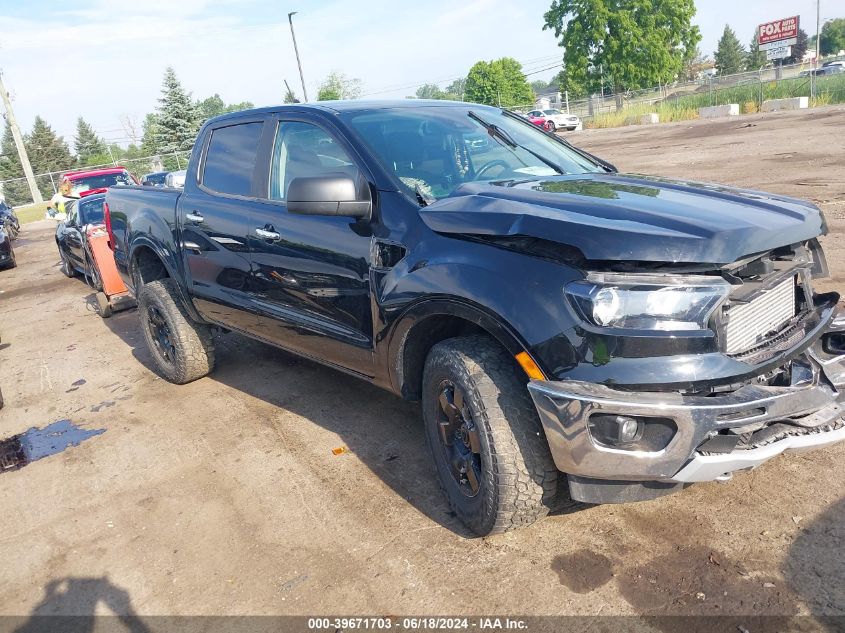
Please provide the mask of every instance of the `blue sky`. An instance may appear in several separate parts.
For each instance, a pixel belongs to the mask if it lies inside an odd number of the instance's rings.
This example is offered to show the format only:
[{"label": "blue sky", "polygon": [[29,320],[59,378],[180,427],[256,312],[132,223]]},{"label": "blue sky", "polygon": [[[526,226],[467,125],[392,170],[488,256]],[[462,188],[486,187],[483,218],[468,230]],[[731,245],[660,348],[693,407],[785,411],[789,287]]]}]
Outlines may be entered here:
[{"label": "blue sky", "polygon": [[[38,113],[71,142],[77,116],[84,116],[106,139],[125,144],[132,135],[132,123],[139,130],[144,114],[155,108],[164,68],[172,64],[185,87],[198,99],[217,93],[227,102],[253,101],[258,106],[282,102],[285,78],[301,97],[301,91],[287,20],[288,11],[299,11],[294,20],[309,96],[313,97],[321,80],[333,69],[363,80],[363,92],[378,98],[405,97],[423,82],[445,82],[463,75],[476,60],[510,56],[523,62],[532,79],[552,77],[558,68],[543,70],[560,62],[561,52],[552,33],[541,28],[551,0],[419,0],[413,3],[396,0],[248,0],[223,2],[216,0],[146,0],[137,3],[118,0],[76,0],[70,4],[38,0],[0,0],[0,64],[21,126],[27,131]],[[726,22],[732,26],[746,46],[758,23],[800,13],[802,27],[810,33],[815,31],[815,0],[697,0],[696,22],[703,35],[701,50],[711,54]],[[822,0],[822,19],[841,16],[841,0]]]}]

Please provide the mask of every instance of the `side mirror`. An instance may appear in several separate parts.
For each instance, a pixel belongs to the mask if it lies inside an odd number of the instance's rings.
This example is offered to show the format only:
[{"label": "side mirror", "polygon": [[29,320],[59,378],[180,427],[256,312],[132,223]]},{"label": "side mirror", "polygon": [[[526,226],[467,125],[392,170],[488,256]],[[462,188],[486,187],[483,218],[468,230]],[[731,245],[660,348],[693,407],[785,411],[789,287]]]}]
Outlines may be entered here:
[{"label": "side mirror", "polygon": [[365,195],[359,195],[355,180],[347,175],[335,174],[322,176],[293,178],[288,187],[286,203],[288,211],[295,214],[310,215],[342,216],[360,218],[368,218],[371,212],[372,202],[369,195],[369,190],[365,188]]}]

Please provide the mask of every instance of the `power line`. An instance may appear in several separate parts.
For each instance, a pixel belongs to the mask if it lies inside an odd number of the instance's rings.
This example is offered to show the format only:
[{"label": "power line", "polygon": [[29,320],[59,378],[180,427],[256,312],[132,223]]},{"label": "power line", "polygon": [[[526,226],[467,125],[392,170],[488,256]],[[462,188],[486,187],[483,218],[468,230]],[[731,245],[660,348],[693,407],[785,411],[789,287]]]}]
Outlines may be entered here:
[{"label": "power line", "polygon": [[[464,79],[466,75],[442,79],[425,81],[408,84],[398,85],[364,93],[360,96],[364,97],[385,94],[391,92],[416,88],[428,84],[438,85],[449,82],[453,82],[460,79]],[[551,59],[559,58],[561,54],[556,54],[520,62],[521,65],[529,65],[542,61],[547,61]],[[562,63],[545,68],[524,73],[526,76],[540,73],[563,65]]]}]

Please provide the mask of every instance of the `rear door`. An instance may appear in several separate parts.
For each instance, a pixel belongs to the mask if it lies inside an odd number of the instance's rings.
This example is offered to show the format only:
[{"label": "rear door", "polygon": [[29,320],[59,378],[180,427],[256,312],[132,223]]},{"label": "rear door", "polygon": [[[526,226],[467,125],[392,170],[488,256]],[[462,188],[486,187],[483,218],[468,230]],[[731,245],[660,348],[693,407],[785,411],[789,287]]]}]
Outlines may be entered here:
[{"label": "rear door", "polygon": [[186,183],[185,192],[179,199],[178,210],[180,231],[180,242],[188,286],[196,307],[205,319],[234,329],[253,333],[257,328],[257,320],[249,293],[251,279],[248,241],[250,206],[255,203],[255,172],[264,126],[263,117],[225,120],[204,135],[205,143],[195,182]]},{"label": "rear door", "polygon": [[64,250],[68,257],[78,269],[84,269],[82,234],[78,210],[79,200],[74,200],[66,203],[66,218],[59,230],[59,242],[64,246]]},{"label": "rear door", "polygon": [[251,206],[251,229],[250,238],[253,281],[249,290],[261,312],[259,324],[263,337],[277,344],[368,376],[373,376],[373,325],[370,294],[369,266],[372,231],[368,222],[346,217],[296,215],[287,212],[285,201],[287,188],[293,178],[343,173],[356,178],[363,176],[354,149],[324,122],[307,116],[286,115],[276,121],[265,202]]}]

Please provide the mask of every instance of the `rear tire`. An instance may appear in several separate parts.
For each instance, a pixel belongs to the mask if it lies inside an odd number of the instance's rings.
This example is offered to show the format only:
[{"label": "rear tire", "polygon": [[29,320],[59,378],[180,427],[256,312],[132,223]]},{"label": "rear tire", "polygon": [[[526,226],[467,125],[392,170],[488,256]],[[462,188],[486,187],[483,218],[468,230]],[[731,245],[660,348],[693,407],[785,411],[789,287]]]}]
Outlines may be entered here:
[{"label": "rear tire", "polygon": [[138,303],[142,332],[159,374],[167,380],[176,384],[184,384],[207,375],[214,368],[214,348],[211,333],[207,326],[194,322],[189,318],[176,289],[174,282],[170,279],[161,279],[141,286],[138,296]]},{"label": "rear tire", "polygon": [[7,269],[11,269],[16,268],[17,264],[16,261],[16,257],[14,251],[10,249],[10,258],[9,262],[6,266]]},{"label": "rear tire", "polygon": [[447,339],[433,347],[426,361],[423,379],[423,415],[426,434],[441,485],[454,512],[471,531],[480,536],[506,531],[531,524],[546,515],[555,499],[558,477],[541,424],[527,390],[521,371],[503,348],[486,336]]}]

